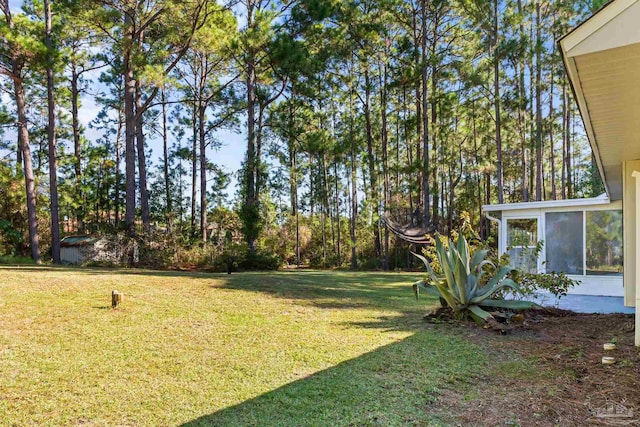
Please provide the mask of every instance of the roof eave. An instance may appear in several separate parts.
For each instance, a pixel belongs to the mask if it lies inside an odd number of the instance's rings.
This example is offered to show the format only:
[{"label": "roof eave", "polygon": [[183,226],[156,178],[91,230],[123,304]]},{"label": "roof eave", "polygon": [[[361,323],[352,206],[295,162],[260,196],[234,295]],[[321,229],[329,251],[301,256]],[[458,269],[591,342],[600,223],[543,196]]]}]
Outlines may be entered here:
[{"label": "roof eave", "polygon": [[491,212],[508,211],[534,209],[567,208],[574,208],[600,206],[610,205],[612,203],[608,196],[601,196],[593,198],[553,200],[529,202],[509,203],[502,204],[483,205],[481,209],[485,212]]},{"label": "roof eave", "polygon": [[576,100],[587,136],[588,140],[593,152],[597,167],[599,172],[607,195],[611,198],[611,192],[604,169],[599,149],[590,117],[587,103],[580,85],[576,86],[580,81],[577,68],[573,58],[567,57],[565,47],[563,44],[564,38],[558,41],[562,57],[565,70],[569,78],[569,83],[575,100]]},{"label": "roof eave", "polygon": [[589,142],[594,154],[596,164],[604,185],[606,193],[611,197],[611,191],[604,168],[601,155],[589,112],[589,109],[582,89],[578,68],[577,70],[576,63],[571,54],[571,50],[577,47],[584,41],[617,16],[636,3],[639,0],[612,0],[605,4],[588,18],[559,39],[557,43],[562,57],[565,70],[568,76],[571,89],[578,106]]}]

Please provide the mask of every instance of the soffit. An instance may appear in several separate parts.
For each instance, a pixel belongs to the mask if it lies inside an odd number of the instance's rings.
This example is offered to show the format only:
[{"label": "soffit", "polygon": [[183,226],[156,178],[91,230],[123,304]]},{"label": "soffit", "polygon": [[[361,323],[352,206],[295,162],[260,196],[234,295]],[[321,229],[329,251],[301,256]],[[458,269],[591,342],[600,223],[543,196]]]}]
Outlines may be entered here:
[{"label": "soffit", "polygon": [[616,200],[622,198],[622,161],[640,159],[640,43],[635,44],[582,55],[571,58],[574,74],[572,81],[585,124],[590,141],[599,161],[599,167],[605,179],[611,199]]}]

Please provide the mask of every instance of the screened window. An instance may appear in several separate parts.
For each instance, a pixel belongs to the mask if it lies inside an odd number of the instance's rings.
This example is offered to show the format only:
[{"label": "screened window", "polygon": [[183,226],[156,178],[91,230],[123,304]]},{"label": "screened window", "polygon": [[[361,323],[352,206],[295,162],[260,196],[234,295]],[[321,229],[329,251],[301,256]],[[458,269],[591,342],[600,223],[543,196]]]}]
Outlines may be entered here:
[{"label": "screened window", "polygon": [[523,271],[534,272],[537,270],[537,261],[535,251],[537,243],[537,219],[532,218],[526,219],[507,219],[507,240],[508,252],[510,257],[511,265]]},{"label": "screened window", "polygon": [[622,210],[612,210],[610,211],[590,211],[586,212],[586,275],[622,275],[623,267],[622,221]]},{"label": "screened window", "polygon": [[546,268],[546,272],[564,272],[568,274],[575,274],[580,275],[584,274],[583,224],[583,211],[577,212],[552,212],[546,213],[545,220],[545,240]]}]

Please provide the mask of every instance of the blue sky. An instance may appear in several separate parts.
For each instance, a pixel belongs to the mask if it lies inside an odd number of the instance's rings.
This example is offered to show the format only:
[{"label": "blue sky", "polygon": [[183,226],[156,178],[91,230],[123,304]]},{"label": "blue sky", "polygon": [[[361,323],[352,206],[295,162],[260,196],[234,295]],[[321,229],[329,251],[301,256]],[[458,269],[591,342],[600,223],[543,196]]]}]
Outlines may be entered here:
[{"label": "blue sky", "polygon": [[[227,190],[230,201],[235,194],[237,185],[236,172],[239,168],[244,157],[246,144],[246,134],[242,125],[242,132],[238,134],[224,130],[218,131],[215,135],[216,139],[222,142],[221,147],[216,150],[209,149],[207,152],[207,158],[214,163],[222,167],[224,171],[231,174],[231,182]],[[82,106],[79,111],[81,122],[85,129],[86,136],[89,140],[94,141],[101,135],[88,126],[100,111],[100,106],[96,105],[93,97],[85,94],[81,100]],[[147,142],[151,153],[151,159],[154,165],[158,164],[162,151],[161,140],[156,137],[154,139],[148,131],[147,133],[148,138]],[[20,12],[20,8],[22,4],[22,0],[9,0],[9,4],[13,13],[16,14]],[[246,119],[244,113],[241,122],[246,124]]]}]

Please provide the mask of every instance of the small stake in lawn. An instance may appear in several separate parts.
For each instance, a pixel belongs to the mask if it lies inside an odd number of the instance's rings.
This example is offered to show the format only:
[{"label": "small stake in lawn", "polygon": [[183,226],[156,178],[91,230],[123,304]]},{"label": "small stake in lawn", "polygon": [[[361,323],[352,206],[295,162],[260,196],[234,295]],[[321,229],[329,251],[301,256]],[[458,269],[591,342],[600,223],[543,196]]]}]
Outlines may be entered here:
[{"label": "small stake in lawn", "polygon": [[123,294],[116,290],[113,290],[112,293],[112,308],[117,308],[120,303],[122,302]]}]

